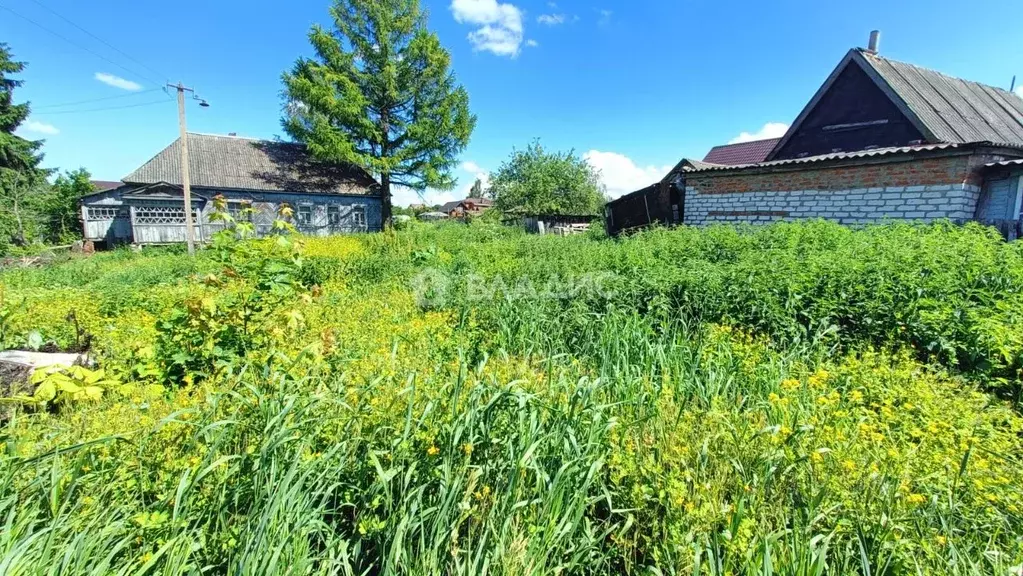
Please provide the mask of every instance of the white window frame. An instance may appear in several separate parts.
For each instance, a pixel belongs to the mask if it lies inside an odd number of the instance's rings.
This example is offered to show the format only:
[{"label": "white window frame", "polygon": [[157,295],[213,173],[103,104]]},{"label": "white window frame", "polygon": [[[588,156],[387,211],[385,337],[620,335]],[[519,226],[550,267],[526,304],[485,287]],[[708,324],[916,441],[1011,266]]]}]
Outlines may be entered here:
[{"label": "white window frame", "polygon": [[[312,204],[298,204],[295,214],[296,218],[296,224],[300,226],[312,226],[314,207]],[[304,222],[302,218],[303,210],[307,210],[308,217]]]},{"label": "white window frame", "polygon": [[340,226],[343,222],[341,206],[336,204],[328,204],[326,207],[327,226],[335,227]]},{"label": "white window frame", "polygon": [[367,223],[367,213],[366,206],[361,204],[353,205],[350,211],[350,215],[353,223],[353,228],[358,229],[365,230],[368,228]]}]

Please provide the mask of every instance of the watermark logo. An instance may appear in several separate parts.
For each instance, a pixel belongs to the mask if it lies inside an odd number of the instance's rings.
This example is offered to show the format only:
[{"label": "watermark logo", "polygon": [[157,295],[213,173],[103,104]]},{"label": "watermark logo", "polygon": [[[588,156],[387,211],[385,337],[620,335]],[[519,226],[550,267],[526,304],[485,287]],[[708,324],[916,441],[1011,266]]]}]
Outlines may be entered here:
[{"label": "watermark logo", "polygon": [[614,295],[617,276],[609,272],[596,272],[562,275],[552,275],[542,278],[523,276],[512,279],[499,275],[489,277],[477,274],[453,275],[435,268],[427,268],[412,278],[411,287],[420,306],[429,307],[439,307],[447,305],[456,297],[466,302],[477,304],[500,299],[507,301],[563,300],[581,298],[609,299]]}]

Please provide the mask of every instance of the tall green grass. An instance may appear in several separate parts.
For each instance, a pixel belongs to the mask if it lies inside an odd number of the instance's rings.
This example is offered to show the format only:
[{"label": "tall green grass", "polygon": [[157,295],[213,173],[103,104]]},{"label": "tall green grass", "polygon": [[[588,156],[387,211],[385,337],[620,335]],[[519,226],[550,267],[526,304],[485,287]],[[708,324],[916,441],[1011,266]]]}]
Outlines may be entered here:
[{"label": "tall green grass", "polygon": [[[623,240],[535,237],[488,226],[419,227],[401,234],[360,237],[344,257],[307,258],[298,275],[326,295],[292,304],[308,324],[193,386],[156,395],[141,389],[57,411],[21,411],[0,429],[0,574],[778,574],[1006,574],[1023,562],[1023,488],[1016,477],[1023,466],[1023,420],[1016,409],[988,391],[1018,386],[1017,301],[1023,281],[1019,247],[1002,243],[983,228],[889,226],[853,231],[822,222],[764,228],[654,231]],[[130,299],[99,311],[101,323],[180,305],[182,275],[211,270],[177,256],[112,254],[47,270],[4,272],[11,293],[54,290],[90,265],[98,268],[83,290],[109,302],[113,290],[144,290],[162,306]],[[468,278],[544,281],[610,271],[609,291],[563,298],[475,299],[458,285]],[[422,310],[401,308],[414,277],[429,268],[453,278],[447,298]],[[454,343],[438,331],[428,349],[408,346],[439,317],[448,324]],[[341,312],[355,300],[371,302],[377,312],[347,317]],[[336,353],[309,351],[328,331],[336,335]],[[135,274],[113,265],[121,258],[139,265]]]}]

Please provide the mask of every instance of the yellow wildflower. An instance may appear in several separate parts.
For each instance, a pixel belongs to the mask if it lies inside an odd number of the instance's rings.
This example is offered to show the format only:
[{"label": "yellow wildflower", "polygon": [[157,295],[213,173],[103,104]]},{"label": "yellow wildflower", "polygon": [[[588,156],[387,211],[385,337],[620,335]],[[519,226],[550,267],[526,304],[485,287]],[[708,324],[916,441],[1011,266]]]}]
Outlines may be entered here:
[{"label": "yellow wildflower", "polygon": [[939,535],[935,538],[936,543],[940,546],[944,546],[947,542],[947,540],[945,536]]},{"label": "yellow wildflower", "polygon": [[473,445],[470,443],[466,443],[463,447],[463,449],[466,455],[471,455],[473,450]]},{"label": "yellow wildflower", "polygon": [[434,445],[431,445],[426,451],[428,456],[436,456],[440,451],[438,447]]},{"label": "yellow wildflower", "polygon": [[799,380],[790,378],[782,381],[781,383],[781,387],[786,390],[791,391],[795,390],[799,388],[801,384]]},{"label": "yellow wildflower", "polygon": [[856,468],[856,463],[850,459],[845,459],[842,464],[843,468],[848,472],[853,472]]},{"label": "yellow wildflower", "polygon": [[927,498],[923,495],[918,493],[913,493],[907,496],[907,501],[912,504],[921,504],[925,502]]}]

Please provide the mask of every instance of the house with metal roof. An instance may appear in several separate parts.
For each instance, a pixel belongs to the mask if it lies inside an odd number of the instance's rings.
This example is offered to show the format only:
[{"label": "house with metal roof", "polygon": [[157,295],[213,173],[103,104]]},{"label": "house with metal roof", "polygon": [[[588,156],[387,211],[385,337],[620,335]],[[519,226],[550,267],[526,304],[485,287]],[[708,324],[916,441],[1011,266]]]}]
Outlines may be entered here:
[{"label": "house with metal roof", "polygon": [[714,146],[701,161],[712,164],[729,165],[740,165],[763,162],[781,139],[780,138],[772,138]]},{"label": "house with metal roof", "polygon": [[490,208],[493,207],[493,202],[490,198],[474,197],[469,197],[461,200],[450,201],[442,205],[438,211],[446,214],[452,218],[459,218],[467,215],[472,216],[478,215]]},{"label": "house with metal roof", "polygon": [[879,33],[873,32],[868,47],[852,49],[841,60],[780,139],[716,147],[702,160],[683,159],[653,190],[668,199],[673,188],[679,190],[677,204],[665,209],[680,212],[682,223],[699,225],[716,222],[767,222],[807,218],[827,218],[851,225],[898,219],[928,221],[940,219],[979,220],[999,227],[1008,238],[1019,234],[1023,188],[1023,166],[1013,161],[1023,158],[1023,99],[1007,90],[957,78],[911,64],[882,57],[878,51]]},{"label": "house with metal roof", "polygon": [[[291,206],[293,223],[300,232],[315,235],[381,230],[381,198],[378,184],[370,174],[356,166],[327,163],[313,159],[302,144],[188,132],[189,170],[193,216],[197,240],[208,240],[224,223],[212,219],[212,197],[220,195],[226,199],[229,212],[234,218],[252,221],[257,235],[268,235],[282,205]],[[181,174],[180,140],[178,139],[130,174],[114,187],[106,187],[81,198],[84,239],[109,245],[118,243],[161,244],[185,241],[185,214]]]}]

